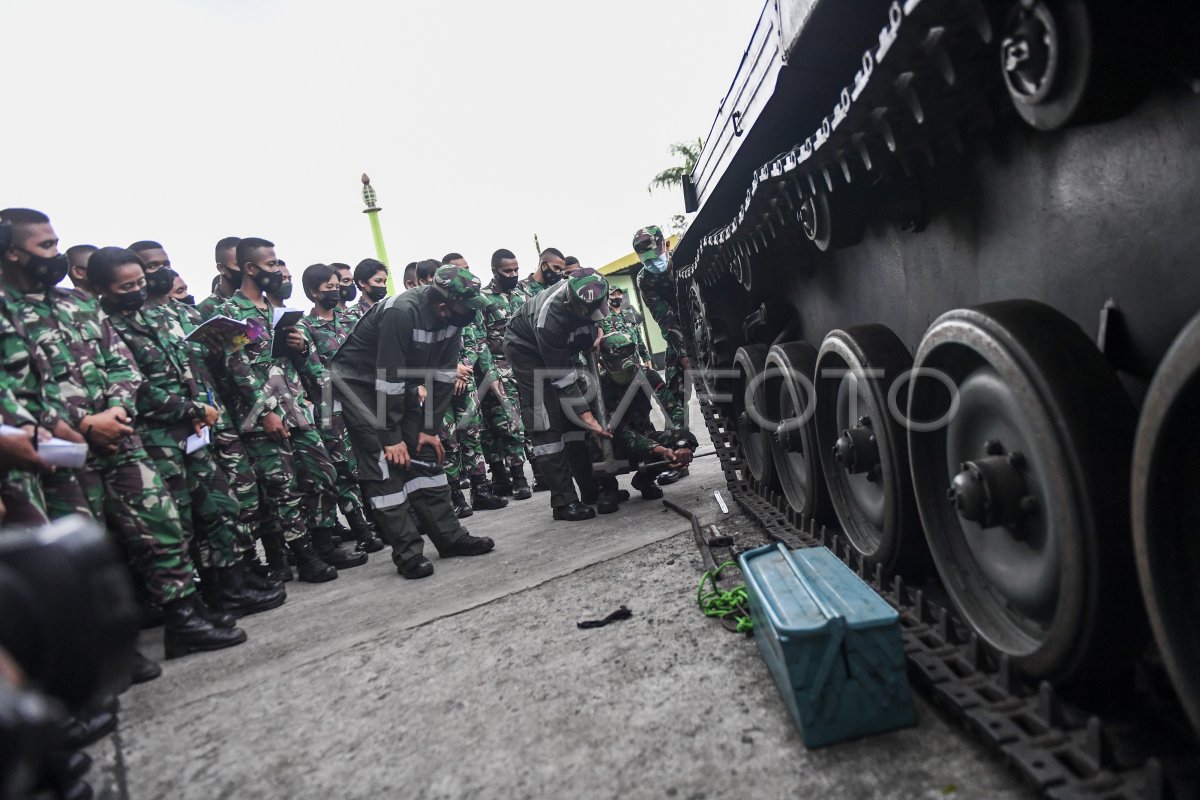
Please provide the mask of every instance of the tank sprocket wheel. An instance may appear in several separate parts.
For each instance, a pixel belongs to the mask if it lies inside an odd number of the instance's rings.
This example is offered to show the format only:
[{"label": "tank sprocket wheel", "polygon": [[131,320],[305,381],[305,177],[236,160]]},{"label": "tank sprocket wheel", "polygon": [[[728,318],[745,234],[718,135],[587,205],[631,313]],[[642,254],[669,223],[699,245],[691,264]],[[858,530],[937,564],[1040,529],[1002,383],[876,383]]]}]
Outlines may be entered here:
[{"label": "tank sprocket wheel", "polygon": [[773,345],[767,355],[766,368],[769,374],[778,372],[780,377],[768,383],[768,393],[777,388],[778,403],[775,408],[778,424],[769,441],[778,482],[789,504],[799,517],[802,527],[814,519],[823,520],[829,517],[829,498],[822,470],[816,430],[815,411],[815,386],[813,382],[817,357],[817,350],[804,340]]},{"label": "tank sprocket wheel", "polygon": [[1196,732],[1200,736],[1200,580],[1200,539],[1195,530],[1200,514],[1200,396],[1200,314],[1178,335],[1159,367],[1146,396],[1135,440],[1131,499],[1135,554],[1142,592],[1151,625],[1163,661],[1182,706]]},{"label": "tank sprocket wheel", "polygon": [[906,437],[888,403],[893,383],[906,381],[911,365],[911,355],[896,334],[883,325],[872,324],[830,332],[819,350],[816,367],[816,426],[820,456],[831,502],[849,543],[871,566],[880,565],[888,576],[898,572],[911,579],[921,575],[928,562],[912,496]]},{"label": "tank sprocket wheel", "polygon": [[717,378],[718,370],[728,366],[732,359],[729,337],[725,333],[721,321],[709,315],[700,284],[693,281],[688,288],[688,300],[687,304],[691,335],[690,340],[692,351],[691,355],[706,390],[710,394],[724,394],[727,387]]},{"label": "tank sprocket wheel", "polygon": [[734,357],[734,369],[738,372],[733,394],[734,418],[744,461],[749,472],[756,480],[768,485],[773,483],[774,469],[769,443],[773,425],[769,424],[771,420],[771,411],[768,405],[765,381],[763,375],[768,349],[766,345],[752,344],[739,348]]},{"label": "tank sprocket wheel", "polygon": [[918,348],[909,400],[909,448],[916,499],[934,562],[955,607],[980,638],[1026,676],[1061,683],[1099,683],[1115,674],[1137,653],[1141,622],[1128,529],[1127,490],[1134,419],[1133,406],[1115,374],[1083,331],[1060,312],[1035,301],[1013,300],[947,312],[931,325]]}]

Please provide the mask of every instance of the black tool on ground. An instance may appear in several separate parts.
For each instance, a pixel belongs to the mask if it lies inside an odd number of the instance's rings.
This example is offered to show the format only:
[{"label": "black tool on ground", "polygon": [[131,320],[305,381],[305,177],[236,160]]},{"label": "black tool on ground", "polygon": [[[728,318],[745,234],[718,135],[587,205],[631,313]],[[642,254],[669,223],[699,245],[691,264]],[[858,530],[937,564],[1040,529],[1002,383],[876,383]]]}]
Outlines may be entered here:
[{"label": "black tool on ground", "polygon": [[628,607],[621,605],[618,609],[602,619],[596,620],[587,620],[578,622],[577,627],[581,629],[587,629],[603,627],[613,622],[628,619],[632,617],[633,613]]},{"label": "black tool on ground", "polygon": [[704,536],[697,517],[694,513],[665,498],[662,503],[666,508],[688,519],[693,533],[694,538],[703,560],[706,572],[716,570],[718,566],[713,556],[707,540]]}]

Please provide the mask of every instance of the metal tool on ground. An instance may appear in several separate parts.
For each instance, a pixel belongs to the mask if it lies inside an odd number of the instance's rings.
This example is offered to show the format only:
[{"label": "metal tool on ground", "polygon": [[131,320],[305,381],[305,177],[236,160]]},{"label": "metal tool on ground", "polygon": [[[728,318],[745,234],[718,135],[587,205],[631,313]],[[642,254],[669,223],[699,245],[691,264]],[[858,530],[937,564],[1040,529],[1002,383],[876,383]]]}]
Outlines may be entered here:
[{"label": "metal tool on ground", "polygon": [[[630,464],[628,460],[615,458],[613,444],[611,438],[596,436],[603,459],[593,463],[593,475],[614,476],[629,471]],[[592,351],[586,356],[591,379],[599,392],[600,381],[596,353]],[[607,431],[609,427],[608,415],[602,398],[598,398],[595,408],[595,414],[598,422],[603,429]]]}]

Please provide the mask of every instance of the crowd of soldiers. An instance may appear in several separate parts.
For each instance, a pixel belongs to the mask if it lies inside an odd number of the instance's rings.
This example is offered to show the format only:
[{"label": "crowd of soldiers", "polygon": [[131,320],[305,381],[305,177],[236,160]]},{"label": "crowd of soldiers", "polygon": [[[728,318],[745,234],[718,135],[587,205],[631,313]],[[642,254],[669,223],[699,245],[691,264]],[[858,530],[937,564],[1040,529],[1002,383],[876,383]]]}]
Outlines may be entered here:
[{"label": "crowd of soldiers", "polygon": [[[688,365],[673,301],[666,240],[656,226],[638,230],[639,291],[667,341],[665,379],[652,369],[639,324],[604,277],[551,247],[540,254],[538,268],[522,280],[516,255],[502,248],[491,256],[491,281],[484,287],[458,252],[405,266],[402,292],[389,295],[389,269],[378,260],[310,265],[299,281],[311,310],[287,316],[293,277],[271,240],[229,237],[217,242],[212,295],[196,305],[162,244],[147,239],[125,247],[74,245],[62,253],[49,217],[31,209],[0,210],[3,291],[0,300],[0,475],[0,512],[8,526],[34,526],[74,513],[101,521],[125,554],[149,623],[162,623],[166,658],[241,644],[247,638],[236,619],[285,603],[287,581],[328,582],[388,545],[400,576],[414,580],[434,573],[422,550],[427,536],[442,558],[483,555],[495,547],[491,538],[470,535],[459,519],[549,490],[553,519],[577,521],[616,511],[629,494],[619,489],[613,469],[595,470],[594,461],[624,463],[642,497],[662,497],[662,486],[685,477],[697,442],[686,427],[683,378]],[[52,467],[38,449],[55,439],[87,447],[83,467]],[[162,669],[138,653],[134,681],[153,679]],[[651,421],[651,397],[664,409],[667,430],[657,431]],[[532,462],[534,486],[525,477],[525,461]]]}]

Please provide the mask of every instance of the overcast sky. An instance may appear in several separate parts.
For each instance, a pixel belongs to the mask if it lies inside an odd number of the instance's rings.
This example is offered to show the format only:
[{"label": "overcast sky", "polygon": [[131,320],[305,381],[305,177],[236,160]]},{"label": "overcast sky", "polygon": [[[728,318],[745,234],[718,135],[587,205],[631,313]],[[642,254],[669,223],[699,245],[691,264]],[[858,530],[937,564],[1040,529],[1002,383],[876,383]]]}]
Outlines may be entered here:
[{"label": "overcast sky", "polygon": [[354,262],[374,254],[358,176],[367,171],[379,195],[386,243],[392,265],[460,250],[482,276],[492,251],[504,246],[517,252],[524,273],[535,265],[533,235],[595,267],[628,252],[633,231],[683,210],[678,191],[646,193],[649,178],[672,163],[668,144],[706,134],[762,8],[758,0],[617,0],[587,4],[557,0],[499,2],[399,2],[276,0],[153,0],[149,2],[39,2],[0,8],[8,89],[3,206],[29,206],[48,212],[63,243],[126,244],[141,238],[160,240],[199,298],[208,294],[214,241],[226,235],[269,237],[293,269],[319,261]]}]

